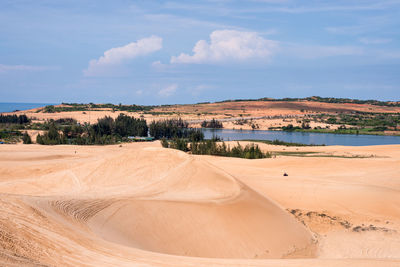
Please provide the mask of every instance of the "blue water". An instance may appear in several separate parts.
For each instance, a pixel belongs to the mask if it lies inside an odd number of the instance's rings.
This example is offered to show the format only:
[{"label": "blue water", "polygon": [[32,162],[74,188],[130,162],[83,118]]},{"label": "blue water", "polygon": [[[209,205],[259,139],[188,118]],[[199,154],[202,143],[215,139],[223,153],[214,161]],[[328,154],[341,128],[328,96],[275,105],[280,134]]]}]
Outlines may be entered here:
[{"label": "blue water", "polygon": [[41,107],[48,105],[53,105],[55,104],[43,103],[1,103],[0,101],[0,113],[5,112],[12,112],[16,110],[26,110]]},{"label": "blue water", "polygon": [[400,136],[390,136],[368,135],[327,134],[323,133],[288,132],[281,131],[245,130],[212,129],[202,129],[206,139],[212,138],[213,134],[222,137],[224,141],[233,140],[243,140],[247,139],[268,140],[273,140],[277,139],[281,141],[308,144],[316,144],[354,146],[383,145],[390,144],[400,144]]}]

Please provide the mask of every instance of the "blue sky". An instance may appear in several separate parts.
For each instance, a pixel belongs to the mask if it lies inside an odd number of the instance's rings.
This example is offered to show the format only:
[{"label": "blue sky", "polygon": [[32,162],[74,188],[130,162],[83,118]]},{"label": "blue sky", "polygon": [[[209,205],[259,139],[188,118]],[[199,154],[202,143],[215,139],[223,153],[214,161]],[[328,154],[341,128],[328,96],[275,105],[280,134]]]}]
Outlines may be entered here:
[{"label": "blue sky", "polygon": [[276,0],[140,1],[116,0],[111,1],[73,0],[66,1],[42,0],[0,0],[0,102],[105,102],[129,104],[154,104],[191,103],[239,98],[328,96],[364,99],[400,100],[400,1],[383,0],[379,1],[314,1]]}]

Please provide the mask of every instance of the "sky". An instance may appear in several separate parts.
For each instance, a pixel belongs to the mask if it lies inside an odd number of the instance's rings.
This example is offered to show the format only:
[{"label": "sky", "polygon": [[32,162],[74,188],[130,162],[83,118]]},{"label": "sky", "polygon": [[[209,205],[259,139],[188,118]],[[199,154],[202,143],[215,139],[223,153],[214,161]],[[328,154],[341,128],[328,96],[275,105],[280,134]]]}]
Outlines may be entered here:
[{"label": "sky", "polygon": [[336,1],[264,0],[142,1],[116,0],[111,1],[91,0],[0,0],[0,102],[28,102],[51,103],[71,102],[80,103],[164,104],[210,102],[231,99],[302,97],[314,96],[355,98],[359,99],[400,100],[400,0],[340,0]]}]

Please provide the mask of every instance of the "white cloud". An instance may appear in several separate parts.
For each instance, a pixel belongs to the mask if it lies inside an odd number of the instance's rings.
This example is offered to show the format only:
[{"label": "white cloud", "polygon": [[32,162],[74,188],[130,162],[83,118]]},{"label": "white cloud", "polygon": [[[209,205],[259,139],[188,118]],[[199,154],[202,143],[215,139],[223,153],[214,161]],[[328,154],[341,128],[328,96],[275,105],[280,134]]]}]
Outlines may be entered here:
[{"label": "white cloud", "polygon": [[6,65],[0,64],[0,72],[17,71],[42,71],[56,69],[58,68],[52,67],[42,66],[24,65]]},{"label": "white cloud", "polygon": [[270,58],[278,46],[278,42],[265,39],[255,32],[247,32],[232,30],[216,30],[210,34],[210,43],[204,40],[201,40],[197,42],[193,49],[193,55],[190,55],[183,53],[176,57],[175,56],[171,57],[171,63],[218,63],[235,60],[240,61],[251,59]]},{"label": "white cloud", "polygon": [[161,70],[165,70],[168,66],[167,64],[164,64],[160,61],[156,61],[152,63],[151,66],[155,69],[161,71]]},{"label": "white cloud", "polygon": [[158,92],[158,95],[162,97],[168,97],[174,94],[176,91],[178,87],[178,85],[176,84],[172,84],[162,89]]},{"label": "white cloud", "polygon": [[377,38],[360,38],[359,41],[364,44],[383,44],[388,43],[392,41],[391,39]]},{"label": "white cloud", "polygon": [[91,60],[87,69],[83,71],[85,76],[95,76],[101,73],[105,70],[111,66],[119,65],[125,61],[135,58],[139,56],[146,55],[159,50],[162,48],[162,38],[155,36],[150,37],[141,39],[136,42],[133,42],[121,47],[112,48],[104,52],[104,55],[97,59]]}]

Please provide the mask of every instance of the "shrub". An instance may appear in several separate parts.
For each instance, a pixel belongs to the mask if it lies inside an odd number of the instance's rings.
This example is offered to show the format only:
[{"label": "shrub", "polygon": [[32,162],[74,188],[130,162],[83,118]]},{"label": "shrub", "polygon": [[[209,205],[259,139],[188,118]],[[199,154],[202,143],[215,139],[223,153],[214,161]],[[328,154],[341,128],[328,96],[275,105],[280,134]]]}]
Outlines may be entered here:
[{"label": "shrub", "polygon": [[201,127],[206,128],[223,128],[223,124],[217,120],[215,120],[214,117],[211,121],[207,121],[205,120],[201,123]]},{"label": "shrub", "polygon": [[54,124],[55,123],[51,123],[49,127],[49,131],[48,132],[43,134],[43,135],[38,134],[36,142],[39,144],[46,145],[50,145],[65,144],[67,140],[66,139],[63,135],[58,132],[58,130]]},{"label": "shrub", "polygon": [[23,135],[22,139],[24,144],[32,144],[32,142],[31,138],[27,132],[26,131]]},{"label": "shrub", "polygon": [[150,124],[149,129],[150,135],[156,139],[160,139],[164,138],[168,139],[177,138],[187,138],[195,141],[199,141],[204,139],[204,134],[200,130],[196,129],[189,129],[187,122],[181,119],[170,119],[168,120],[154,121]]},{"label": "shrub", "polygon": [[30,122],[30,119],[25,115],[20,115],[18,116],[14,114],[15,115],[4,115],[0,114],[0,123],[6,123],[21,124],[25,124]]},{"label": "shrub", "polygon": [[187,152],[191,152],[192,154],[203,155],[212,155],[230,157],[236,157],[250,159],[270,158],[272,155],[269,153],[265,153],[260,149],[258,145],[253,143],[249,144],[244,147],[241,146],[240,143],[233,147],[227,146],[225,142],[218,144],[216,140],[205,140],[198,142],[191,142],[189,146],[188,141],[182,138],[176,138],[169,142],[164,139],[162,142],[163,147],[168,147],[181,150]]}]

